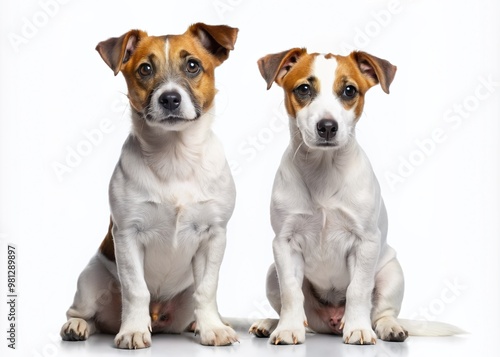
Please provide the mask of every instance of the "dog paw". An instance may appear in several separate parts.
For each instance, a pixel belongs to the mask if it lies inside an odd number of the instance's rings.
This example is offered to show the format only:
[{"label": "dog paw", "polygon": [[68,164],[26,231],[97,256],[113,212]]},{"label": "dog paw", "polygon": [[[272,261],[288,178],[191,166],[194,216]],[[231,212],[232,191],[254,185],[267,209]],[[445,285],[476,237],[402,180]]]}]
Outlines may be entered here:
[{"label": "dog paw", "polygon": [[89,335],[90,329],[87,322],[83,319],[79,318],[70,318],[62,327],[60,333],[61,338],[66,341],[83,341],[88,339]]},{"label": "dog paw", "polygon": [[230,345],[239,341],[238,337],[234,330],[229,326],[222,324],[216,327],[210,328],[201,328],[195,332],[195,333],[200,335],[201,343],[202,345],[211,346],[223,346]]},{"label": "dog paw", "polygon": [[405,330],[394,318],[390,317],[385,317],[378,320],[375,325],[375,331],[378,337],[384,341],[397,342],[401,342],[405,341],[408,336],[408,331]]},{"label": "dog paw", "polygon": [[343,339],[344,343],[348,344],[357,345],[371,345],[376,344],[377,337],[374,331],[370,327],[366,328],[362,328],[346,329],[344,326],[343,333]]},{"label": "dog paw", "polygon": [[249,329],[249,333],[253,334],[257,337],[269,337],[270,334],[275,330],[278,323],[278,319],[262,319],[264,320],[259,320],[254,323]]},{"label": "dog paw", "polygon": [[305,326],[282,326],[278,325],[270,337],[270,344],[281,345],[301,344],[305,342]]},{"label": "dog paw", "polygon": [[124,349],[138,349],[147,348],[151,346],[151,333],[148,331],[143,332],[135,331],[130,332],[126,331],[124,332],[120,331],[116,336],[114,341],[117,348]]}]

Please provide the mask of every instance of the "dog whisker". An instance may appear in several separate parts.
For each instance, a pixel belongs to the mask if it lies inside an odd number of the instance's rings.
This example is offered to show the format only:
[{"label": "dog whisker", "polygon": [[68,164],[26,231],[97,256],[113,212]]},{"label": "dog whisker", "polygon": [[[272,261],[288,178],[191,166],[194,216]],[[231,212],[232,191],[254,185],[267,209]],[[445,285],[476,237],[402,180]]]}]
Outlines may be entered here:
[{"label": "dog whisker", "polygon": [[293,156],[292,161],[294,161],[299,150],[303,144],[303,142],[301,142],[299,146],[297,148]]}]

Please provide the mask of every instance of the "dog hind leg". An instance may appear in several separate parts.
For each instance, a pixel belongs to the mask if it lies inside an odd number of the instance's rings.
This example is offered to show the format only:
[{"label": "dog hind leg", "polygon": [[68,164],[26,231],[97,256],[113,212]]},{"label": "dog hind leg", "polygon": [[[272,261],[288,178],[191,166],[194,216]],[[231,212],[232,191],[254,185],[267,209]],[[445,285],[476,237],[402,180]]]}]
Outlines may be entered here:
[{"label": "dog hind leg", "polygon": [[403,272],[399,263],[395,257],[385,265],[376,275],[375,287],[373,295],[372,322],[375,331],[378,337],[385,341],[403,342],[408,337],[408,333],[399,323],[397,319],[401,306],[404,293],[404,279]]},{"label": "dog hind leg", "polygon": [[[68,320],[62,327],[60,333],[63,340],[70,341],[82,341],[88,339],[88,337],[97,331],[96,324],[96,316],[101,310],[112,308],[114,295],[119,293],[119,289],[113,277],[96,254],[90,261],[78,278],[77,289],[73,303],[66,313]],[[118,317],[118,327],[119,325],[119,314]]]},{"label": "dog hind leg", "polygon": [[[267,274],[266,285],[266,294],[269,302],[273,309],[280,315],[281,307],[280,287],[275,264],[273,263],[270,267]],[[249,333],[251,333],[258,337],[269,337],[271,333],[275,330],[279,320],[267,318],[259,320],[252,324],[250,328]]]}]

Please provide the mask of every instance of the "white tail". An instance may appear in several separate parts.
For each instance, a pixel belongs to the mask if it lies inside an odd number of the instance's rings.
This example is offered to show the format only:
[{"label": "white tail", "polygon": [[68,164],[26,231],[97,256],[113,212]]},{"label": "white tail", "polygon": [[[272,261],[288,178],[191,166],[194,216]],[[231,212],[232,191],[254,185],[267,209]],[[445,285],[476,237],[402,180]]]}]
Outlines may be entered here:
[{"label": "white tail", "polygon": [[455,326],[446,323],[431,321],[410,320],[402,319],[397,319],[403,328],[407,330],[410,336],[449,336],[463,334],[467,333],[467,332]]}]

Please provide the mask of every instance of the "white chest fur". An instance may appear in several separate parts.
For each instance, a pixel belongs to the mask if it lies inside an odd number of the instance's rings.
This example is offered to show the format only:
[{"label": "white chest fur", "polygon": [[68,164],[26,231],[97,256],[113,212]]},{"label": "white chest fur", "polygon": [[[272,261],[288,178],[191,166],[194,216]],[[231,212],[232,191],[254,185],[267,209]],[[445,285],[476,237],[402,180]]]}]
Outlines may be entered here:
[{"label": "white chest fur", "polygon": [[[272,207],[273,226],[277,232],[288,231],[293,232],[292,239],[304,256],[304,274],[316,288],[327,291],[333,288],[345,291],[350,281],[349,256],[354,253],[365,230],[379,225],[379,217],[381,204],[378,184],[364,153],[354,142],[348,152],[349,156],[333,156],[327,152],[307,152],[303,154],[292,149],[285,154],[275,182]],[[385,242],[385,232],[383,232],[383,242]]]},{"label": "white chest fur", "polygon": [[182,155],[174,148],[149,155],[145,154],[138,141],[132,134],[124,145],[122,155],[113,175],[110,186],[110,202],[113,219],[118,228],[132,231],[136,241],[140,243],[144,250],[144,276],[152,296],[165,297],[172,296],[188,287],[193,281],[191,260],[203,242],[211,237],[214,230],[224,228],[234,209],[235,193],[234,183],[219,143],[213,135],[204,142],[204,147],[196,147],[196,151],[183,150]]}]

